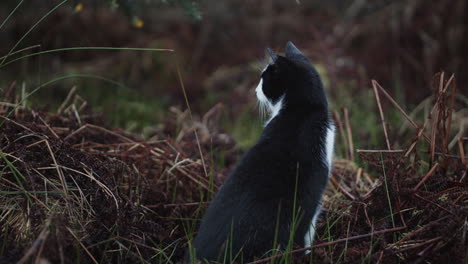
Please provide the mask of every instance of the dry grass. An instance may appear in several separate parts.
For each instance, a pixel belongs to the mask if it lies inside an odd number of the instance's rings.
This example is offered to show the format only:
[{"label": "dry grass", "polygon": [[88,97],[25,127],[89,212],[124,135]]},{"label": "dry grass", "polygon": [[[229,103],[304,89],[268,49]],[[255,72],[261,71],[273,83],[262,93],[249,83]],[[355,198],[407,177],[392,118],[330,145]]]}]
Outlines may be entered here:
[{"label": "dry grass", "polygon": [[[196,229],[198,221],[213,194],[223,181],[228,167],[234,164],[237,154],[234,144],[227,135],[215,131],[222,106],[216,106],[199,122],[187,113],[174,108],[163,129],[147,141],[117,129],[109,129],[99,116],[87,111],[86,102],[75,95],[70,95],[56,113],[26,109],[11,87],[5,94],[0,107],[0,117],[3,121],[0,131],[0,229],[0,261],[39,262],[44,258],[54,263],[61,263],[154,262],[158,263],[175,262],[181,259],[187,241]],[[337,159],[324,200],[324,211],[318,225],[318,236],[312,248],[294,248],[292,252],[296,263],[410,263],[451,261],[459,264],[467,261],[468,185],[466,147],[468,140],[460,131],[464,116],[455,99],[457,95],[453,77],[447,78],[442,74],[435,77],[433,106],[424,120],[414,120],[411,114],[406,113],[376,81],[373,85],[384,130],[394,129],[385,122],[385,111],[382,102],[388,100],[398,109],[414,131],[414,138],[401,148],[394,148],[390,132],[385,134],[386,149],[356,150],[352,141],[352,128],[358,126],[349,122],[350,111],[343,109],[343,119],[337,110],[334,114],[339,133],[338,139],[345,147],[346,159]],[[214,157],[224,153],[230,161],[219,171]],[[272,263],[281,256],[276,255],[254,263]],[[312,249],[312,255],[303,257],[302,252]]]},{"label": "dry grass", "polygon": [[[0,116],[3,121],[0,132],[1,159],[0,164],[0,196],[1,260],[9,261],[18,260],[23,263],[37,262],[44,258],[54,263],[69,263],[77,259],[84,263],[121,262],[171,261],[181,257],[188,232],[193,232],[191,217],[204,206],[203,200],[209,199],[215,191],[215,182],[220,183],[222,175],[216,172],[209,158],[211,148],[232,149],[232,140],[221,134],[224,141],[212,142],[202,141],[200,149],[195,145],[186,124],[175,139],[155,137],[147,142],[117,129],[108,129],[98,116],[86,112],[83,102],[67,98],[57,113],[26,109],[14,103],[1,103]],[[198,154],[202,149],[206,153],[207,165],[203,166]],[[205,174],[206,169],[212,173],[211,178]],[[3,98],[5,102],[16,100],[12,98]],[[203,127],[203,123],[199,121],[198,126]],[[181,123],[188,122],[182,118]]]},{"label": "dry grass", "polygon": [[[465,263],[468,259],[466,234],[468,214],[468,197],[467,160],[463,153],[467,143],[458,131],[465,118],[462,114],[465,106],[454,103],[457,93],[454,77],[446,78],[444,73],[435,76],[433,85],[434,95],[432,109],[424,120],[413,120],[398,104],[376,81],[372,82],[384,131],[391,129],[385,121],[385,113],[381,104],[381,100],[388,100],[401,114],[414,129],[414,138],[399,149],[394,148],[388,133],[384,133],[386,148],[374,150],[357,150],[364,168],[349,160],[336,160],[330,188],[326,193],[324,204],[328,211],[324,214],[318,230],[319,238],[313,246],[316,260],[320,263],[417,263],[428,261],[435,263],[442,263],[447,260],[456,263]],[[350,129],[337,118],[337,123],[341,135],[337,139],[346,139]],[[459,148],[449,142],[460,141]],[[354,151],[347,148],[346,154]],[[351,142],[347,142],[348,148]]]}]

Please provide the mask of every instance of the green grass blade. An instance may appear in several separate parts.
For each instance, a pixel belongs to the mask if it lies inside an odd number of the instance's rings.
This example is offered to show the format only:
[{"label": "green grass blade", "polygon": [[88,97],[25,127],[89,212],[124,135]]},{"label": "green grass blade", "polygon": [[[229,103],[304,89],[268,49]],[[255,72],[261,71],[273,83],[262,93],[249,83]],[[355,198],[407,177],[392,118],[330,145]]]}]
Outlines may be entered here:
[{"label": "green grass blade", "polygon": [[13,174],[18,185],[21,189],[21,193],[24,193],[29,203],[32,203],[31,196],[30,198],[29,194],[24,187],[22,180],[26,181],[26,179],[24,175],[15,167],[13,163],[8,160],[3,152],[4,151],[0,151],[0,155],[6,164],[10,169]]},{"label": "green grass blade", "polygon": [[385,167],[382,155],[382,153],[380,153],[382,165],[383,172],[384,178],[385,189],[388,202],[393,228],[395,228],[395,223],[393,215],[392,205],[388,188],[387,178],[386,174]]},{"label": "green grass blade", "polygon": [[64,0],[53,8],[42,17],[25,33],[16,43],[13,47],[3,59],[1,63],[0,62],[0,66],[2,66],[6,60],[11,54],[19,45],[40,23],[47,17],[54,12],[61,6],[69,0]]},{"label": "green grass blade", "polygon": [[[0,69],[8,65],[23,59],[36,56],[52,53],[62,52],[66,51],[83,50],[117,50],[140,51],[161,51],[172,52],[175,50],[171,49],[148,48],[140,48],[120,47],[71,47],[67,48],[64,48],[52,49],[25,55],[11,60],[5,63],[4,62],[4,61],[0,64]],[[5,60],[8,57],[12,55],[12,52],[7,55],[0,58],[1,59]]]},{"label": "green grass blade", "polygon": [[2,23],[0,26],[0,29],[5,25],[10,18],[22,4],[24,1],[25,0],[21,0],[15,8],[11,11],[7,17]]}]

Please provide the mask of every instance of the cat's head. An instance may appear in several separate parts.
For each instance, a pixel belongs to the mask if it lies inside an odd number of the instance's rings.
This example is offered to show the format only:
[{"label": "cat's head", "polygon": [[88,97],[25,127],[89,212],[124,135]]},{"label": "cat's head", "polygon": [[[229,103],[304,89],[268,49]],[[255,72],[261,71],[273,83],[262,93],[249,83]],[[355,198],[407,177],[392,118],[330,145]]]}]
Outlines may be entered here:
[{"label": "cat's head", "polygon": [[292,42],[288,41],[285,48],[285,56],[280,56],[268,48],[267,51],[272,60],[262,72],[260,82],[256,89],[256,94],[262,110],[267,110],[271,116],[270,120],[282,111],[297,111],[301,112],[308,111],[327,111],[328,104],[320,77],[317,71],[307,58]]}]

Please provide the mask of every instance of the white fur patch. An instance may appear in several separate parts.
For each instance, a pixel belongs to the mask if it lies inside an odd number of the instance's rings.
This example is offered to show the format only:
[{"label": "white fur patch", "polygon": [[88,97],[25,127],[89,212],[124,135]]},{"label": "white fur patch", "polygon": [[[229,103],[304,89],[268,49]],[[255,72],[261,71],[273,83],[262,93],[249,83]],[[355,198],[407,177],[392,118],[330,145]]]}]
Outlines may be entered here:
[{"label": "white fur patch", "polygon": [[256,91],[256,95],[258,100],[260,104],[268,105],[269,103],[268,99],[267,98],[263,92],[263,88],[262,90],[263,84],[263,79],[261,78],[259,83],[255,90]]},{"label": "white fur patch", "polygon": [[325,140],[326,140],[325,145],[326,150],[325,154],[328,167],[330,172],[331,172],[332,166],[332,159],[334,150],[335,132],[335,128],[334,124],[329,124],[331,125],[327,128],[327,132]]},{"label": "white fur patch", "polygon": [[[326,136],[325,135],[324,163],[328,166],[330,175],[332,168],[332,161],[334,149],[335,133],[335,125],[331,124],[327,129]],[[305,243],[305,247],[310,247],[313,241],[316,229],[316,223],[320,214],[321,210],[321,206],[319,204],[316,209],[315,213],[310,224],[309,230],[306,234],[304,239]],[[304,254],[309,254],[311,250],[307,250]]]},{"label": "white fur patch", "polygon": [[256,91],[256,95],[259,102],[260,111],[263,118],[264,112],[268,112],[269,116],[268,122],[267,120],[264,125],[265,127],[272,119],[278,115],[283,106],[283,101],[284,97],[282,97],[274,104],[266,97],[263,91],[263,79],[260,79],[260,81],[258,85],[255,90]]},{"label": "white fur patch", "polygon": [[[309,229],[304,238],[304,242],[305,242],[304,246],[306,247],[310,247],[312,244],[314,237],[316,229],[316,223],[320,214],[321,210],[321,205],[318,205],[315,213],[312,219]],[[305,252],[305,254],[309,254],[310,253],[310,249]]]},{"label": "white fur patch", "polygon": [[283,107],[283,102],[284,96],[282,96],[275,105],[270,103],[270,116],[269,120],[265,123],[265,126],[274,118],[277,116]]}]

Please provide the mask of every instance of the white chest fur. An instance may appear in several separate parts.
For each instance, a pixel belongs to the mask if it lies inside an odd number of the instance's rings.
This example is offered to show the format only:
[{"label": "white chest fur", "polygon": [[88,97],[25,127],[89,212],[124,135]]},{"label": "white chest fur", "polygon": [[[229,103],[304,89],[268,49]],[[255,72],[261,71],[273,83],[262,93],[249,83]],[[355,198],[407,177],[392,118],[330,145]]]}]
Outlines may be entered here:
[{"label": "white chest fur", "polygon": [[265,108],[268,113],[270,117],[269,117],[268,121],[265,122],[264,126],[268,125],[268,124],[274,117],[278,115],[283,106],[283,102],[284,96],[282,97],[274,104],[268,100],[263,91],[263,81],[261,78],[260,81],[258,85],[255,90],[256,90],[256,95],[261,109]]}]

